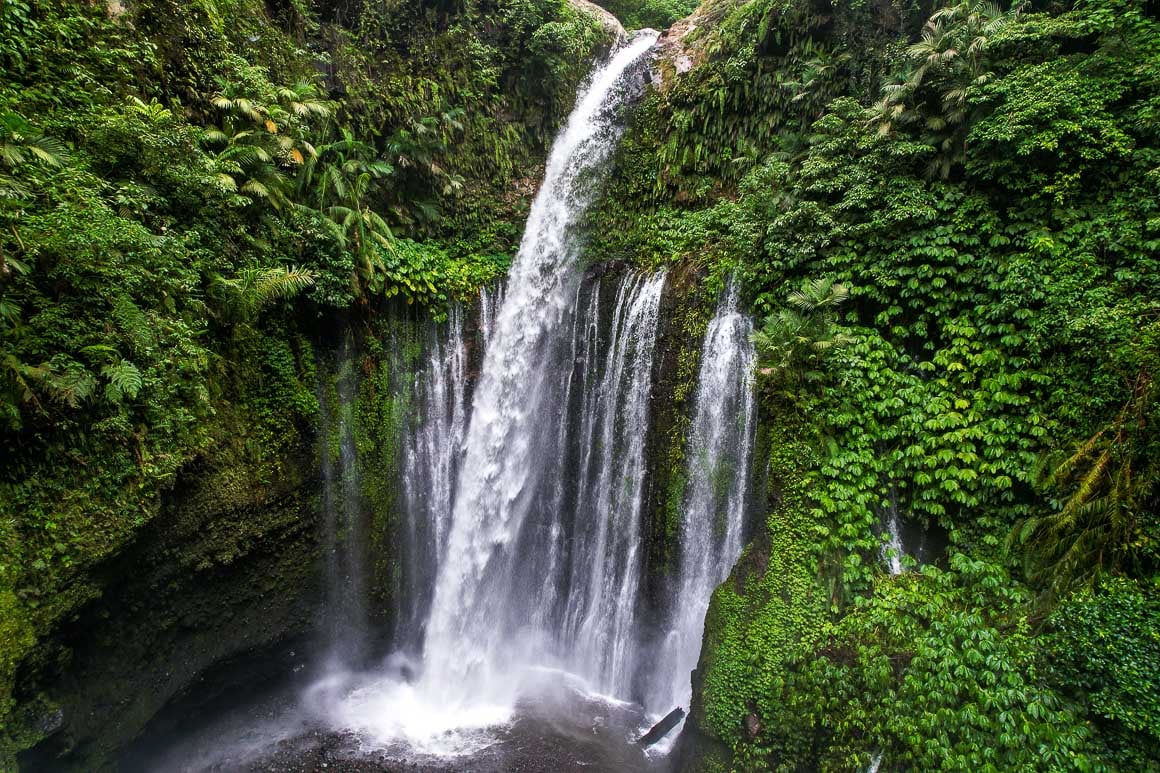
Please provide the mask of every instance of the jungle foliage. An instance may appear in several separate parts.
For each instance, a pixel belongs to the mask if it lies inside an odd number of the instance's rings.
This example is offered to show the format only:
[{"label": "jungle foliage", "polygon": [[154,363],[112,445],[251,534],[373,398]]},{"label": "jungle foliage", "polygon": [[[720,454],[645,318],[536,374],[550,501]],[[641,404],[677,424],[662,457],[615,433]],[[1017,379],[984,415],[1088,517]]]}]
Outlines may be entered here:
[{"label": "jungle foliage", "polygon": [[[1160,360],[1160,141],[1160,11],[1142,0],[1015,3],[758,0],[701,6],[702,25],[680,43],[696,66],[659,87],[642,106],[620,151],[609,206],[592,217],[597,256],[653,264],[692,259],[717,278],[738,271],[763,322],[756,337],[765,427],[796,449],[770,458],[771,513],[731,582],[717,592],[707,629],[697,726],[733,748],[735,763],[754,769],[914,769],[1159,769],[1151,700],[1160,686],[1151,667],[1160,563],[1156,378]],[[946,530],[951,545],[937,564],[886,575],[880,526],[892,508],[917,527]],[[786,531],[803,535],[811,550],[784,552]]]},{"label": "jungle foliage", "polygon": [[0,768],[13,750],[34,741],[44,710],[35,698],[38,672],[59,667],[61,654],[36,645],[102,588],[90,570],[122,548],[156,514],[160,497],[186,466],[246,439],[244,457],[256,468],[276,471],[278,455],[306,438],[318,415],[310,339],[323,320],[338,314],[372,315],[390,301],[427,306],[436,314],[504,271],[520,230],[526,178],[535,178],[550,136],[607,35],[596,21],[560,0],[509,0],[441,6],[416,1],[345,4],[240,0],[101,2],[14,0],[0,4],[0,321],[0,682]]},{"label": "jungle foliage", "polygon": [[650,28],[658,30],[664,30],[675,22],[689,15],[699,5],[695,0],[602,0],[598,4],[614,14],[628,30]]}]

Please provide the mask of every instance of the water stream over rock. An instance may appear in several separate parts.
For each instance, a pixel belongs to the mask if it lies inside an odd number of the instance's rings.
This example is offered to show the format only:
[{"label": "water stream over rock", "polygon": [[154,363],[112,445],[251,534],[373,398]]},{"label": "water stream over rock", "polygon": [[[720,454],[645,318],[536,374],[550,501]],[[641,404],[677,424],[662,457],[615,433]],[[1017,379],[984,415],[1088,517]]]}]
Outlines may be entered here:
[{"label": "water stream over rock", "polygon": [[647,706],[653,714],[663,714],[676,705],[688,709],[691,692],[690,672],[695,668],[700,652],[704,621],[713,590],[725,580],[741,552],[748,500],[749,472],[756,425],[754,392],[752,382],[756,352],[750,339],[753,329],[750,319],[738,311],[737,284],[731,283],[705,333],[692,430],[688,443],[687,489],[681,528],[678,586]]}]

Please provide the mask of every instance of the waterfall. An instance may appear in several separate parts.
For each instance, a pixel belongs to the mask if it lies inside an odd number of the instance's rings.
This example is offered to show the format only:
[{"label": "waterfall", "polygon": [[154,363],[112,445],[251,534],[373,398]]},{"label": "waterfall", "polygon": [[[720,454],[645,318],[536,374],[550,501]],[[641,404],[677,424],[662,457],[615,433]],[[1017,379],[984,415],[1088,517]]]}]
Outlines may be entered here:
[{"label": "waterfall", "polygon": [[582,282],[579,224],[622,129],[621,106],[643,83],[640,63],[658,35],[646,31],[595,72],[553,148],[504,292],[482,293],[480,311],[483,362],[465,413],[462,318],[452,317],[446,342],[432,342],[429,364],[414,384],[422,415],[405,454],[404,492],[412,536],[428,572],[412,567],[420,593],[411,612],[411,633],[422,630],[422,664],[417,682],[397,671],[353,688],[326,711],[332,721],[374,743],[404,743],[421,753],[454,754],[488,743],[477,734],[508,720],[524,690],[542,688],[545,673],[569,672],[572,676],[547,681],[628,699],[635,668],[638,587],[643,571],[640,526],[654,351],[665,274],[621,276],[610,319],[602,302],[601,282]]},{"label": "waterfall", "polygon": [[[659,306],[666,275],[662,272],[651,276],[628,276],[618,290],[607,352],[597,388],[584,390],[581,443],[583,454],[575,514],[568,604],[563,639],[570,644],[572,667],[603,692],[627,697],[632,678],[637,637],[635,612],[640,575],[640,514],[643,497],[645,468],[644,445],[648,430],[648,413]],[[585,330],[594,328],[591,320]]]},{"label": "waterfall", "polygon": [[946,531],[936,523],[925,523],[917,522],[906,517],[900,507],[897,484],[891,483],[889,490],[889,499],[884,512],[880,514],[879,529],[882,542],[879,557],[891,575],[901,575],[912,566],[918,567],[936,561],[945,556],[948,536]]},{"label": "waterfall", "polygon": [[885,523],[883,527],[885,539],[881,549],[881,558],[886,564],[891,575],[898,575],[903,573],[904,569],[902,559],[904,553],[898,509],[896,492],[892,488],[891,495],[891,503]]},{"label": "waterfall", "polygon": [[552,368],[578,275],[577,224],[594,190],[593,178],[610,155],[621,129],[617,110],[625,85],[625,73],[655,42],[655,33],[640,36],[595,73],[549,155],[544,181],[534,201],[476,389],[445,560],[440,569],[426,637],[424,686],[446,702],[460,703],[485,694],[501,705],[511,705],[515,698],[514,669],[544,647],[539,631],[518,629],[529,588],[518,573],[523,557],[514,550],[536,497],[539,481],[553,448]]},{"label": "waterfall", "polygon": [[402,487],[403,544],[399,552],[402,573],[396,636],[396,643],[404,650],[418,650],[434,586],[434,579],[449,533],[454,499],[454,485],[461,459],[467,407],[467,359],[462,308],[456,305],[451,308],[445,332],[431,324],[427,333],[427,356],[423,365],[414,375],[411,390],[411,429],[403,436]]},{"label": "waterfall", "polygon": [[492,288],[485,287],[480,290],[479,311],[479,322],[482,346],[486,349],[491,339],[495,327],[499,309],[503,302],[505,285],[501,283]]},{"label": "waterfall", "polygon": [[[398,552],[402,578],[395,637],[396,647],[414,654],[420,649],[437,573],[445,551],[453,513],[456,483],[462,461],[469,406],[468,362],[469,347],[464,308],[456,303],[449,311],[446,325],[427,325],[425,357],[422,366],[411,376],[410,421],[402,439],[402,545]],[[494,329],[496,311],[503,296],[503,285],[480,289],[478,335],[479,346],[485,351]]]},{"label": "waterfall", "polygon": [[687,450],[687,483],[681,532],[677,587],[673,597],[669,628],[663,641],[658,667],[646,706],[653,715],[663,715],[676,706],[688,708],[691,695],[691,674],[699,658],[706,612],[714,589],[726,579],[742,550],[750,463],[755,429],[755,402],[752,382],[755,354],[751,341],[752,323],[738,311],[737,284],[731,283],[705,333],[693,419]]},{"label": "waterfall", "polygon": [[319,386],[321,456],[323,487],[322,507],[325,532],[326,560],[326,600],[323,624],[326,670],[334,671],[365,656],[367,635],[365,536],[359,505],[359,489],[352,415],[357,384],[352,340],[348,334],[338,355],[333,393],[323,385]]}]

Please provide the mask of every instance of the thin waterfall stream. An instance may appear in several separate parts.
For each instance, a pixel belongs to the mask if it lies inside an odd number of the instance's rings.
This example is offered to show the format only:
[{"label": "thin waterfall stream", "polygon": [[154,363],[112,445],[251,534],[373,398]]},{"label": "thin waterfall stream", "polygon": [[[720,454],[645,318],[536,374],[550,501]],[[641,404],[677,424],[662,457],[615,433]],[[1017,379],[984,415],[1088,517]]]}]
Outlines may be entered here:
[{"label": "thin waterfall stream", "polygon": [[365,568],[361,546],[365,541],[362,521],[359,516],[357,468],[354,462],[357,451],[355,447],[352,410],[356,383],[352,339],[346,335],[338,353],[334,394],[320,388],[319,398],[321,434],[324,446],[320,453],[322,470],[323,513],[325,518],[326,596],[322,626],[327,670],[338,669],[365,656],[368,626],[366,603]]},{"label": "thin waterfall stream", "polygon": [[748,495],[750,465],[756,426],[756,408],[752,381],[756,355],[750,338],[753,331],[752,321],[738,310],[738,287],[732,281],[707,328],[704,340],[691,435],[688,442],[688,481],[681,527],[678,585],[651,692],[645,704],[653,714],[662,714],[676,705],[688,709],[692,688],[689,676],[699,657],[705,617],[713,590],[725,580],[742,550]]}]

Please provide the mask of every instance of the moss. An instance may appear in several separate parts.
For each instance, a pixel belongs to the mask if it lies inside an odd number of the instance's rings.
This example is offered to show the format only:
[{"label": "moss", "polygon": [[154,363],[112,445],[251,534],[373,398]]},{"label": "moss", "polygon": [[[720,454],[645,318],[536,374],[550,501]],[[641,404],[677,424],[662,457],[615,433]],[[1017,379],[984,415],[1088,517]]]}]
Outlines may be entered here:
[{"label": "moss", "polygon": [[[81,505],[78,494],[85,493],[85,531],[75,532],[88,548],[81,561],[48,564],[40,583],[2,596],[0,685],[12,685],[14,702],[0,697],[0,712],[19,704],[18,712],[4,721],[0,741],[0,758],[10,760],[54,727],[44,722],[52,702],[65,707],[64,728],[57,738],[80,739],[95,731],[88,716],[107,717],[86,707],[83,688],[75,658],[84,659],[98,633],[77,635],[78,621],[87,621],[97,631],[123,625],[122,633],[108,633],[104,641],[112,652],[137,651],[145,664],[160,651],[187,651],[198,636],[188,631],[161,645],[165,632],[184,631],[194,617],[178,611],[189,606],[184,598],[171,598],[162,610],[152,610],[145,600],[186,586],[190,598],[204,598],[198,579],[251,572],[254,561],[282,557],[289,534],[300,557],[314,545],[315,506],[306,501],[309,484],[315,480],[309,416],[316,412],[314,350],[301,334],[290,333],[276,321],[264,330],[233,338],[229,353],[230,367],[216,382],[208,419],[199,427],[203,440],[194,459],[141,457],[141,463],[182,468],[159,480],[138,476],[128,482],[105,474],[86,479],[49,513],[54,522],[68,523],[70,508]],[[254,593],[270,595],[244,603],[268,605],[273,598],[289,598],[310,585],[297,576],[275,586],[265,575],[244,585]],[[250,634],[235,631],[225,636],[209,610],[199,619],[212,640],[208,652],[244,646]],[[131,689],[141,707],[156,706],[174,686],[164,682],[156,690],[134,683]],[[230,598],[250,591],[218,586],[213,597],[233,616]],[[132,583],[149,576],[160,585],[148,589]],[[103,687],[112,697],[132,679]],[[203,657],[173,655],[178,660],[209,665]],[[291,623],[264,625],[271,636]],[[300,572],[311,574],[316,563],[305,561]],[[123,724],[130,729],[136,721],[128,714]],[[70,748],[75,741],[53,742]]]},{"label": "moss", "polygon": [[219,411],[222,431],[230,427],[229,439],[182,474],[172,492],[163,497],[157,517],[123,553],[100,567],[100,575],[108,580],[102,596],[85,607],[37,650],[39,657],[22,681],[23,729],[11,742],[17,748],[29,746],[47,729],[52,706],[60,706],[62,728],[21,761],[26,768],[93,769],[140,730],[159,708],[203,670],[223,658],[308,629],[313,623],[317,598],[317,503],[312,454],[302,435],[296,443],[258,451],[260,438],[273,432],[243,408]]},{"label": "moss", "polygon": [[374,343],[368,343],[369,348],[382,348],[384,353],[361,360],[365,375],[359,387],[355,412],[355,434],[358,451],[359,485],[368,511],[372,580],[370,591],[376,609],[386,610],[399,591],[401,579],[396,534],[400,526],[402,445],[413,394],[414,376],[422,349],[418,325],[415,321],[394,319],[373,333]]},{"label": "moss", "polygon": [[648,487],[643,508],[644,538],[648,561],[645,578],[645,593],[649,603],[659,605],[679,554],[679,535],[685,488],[685,455],[704,332],[715,298],[707,292],[696,262],[688,261],[670,267],[665,291],[661,301],[659,326],[654,358],[653,389],[646,449]]},{"label": "moss", "polygon": [[706,620],[704,646],[695,679],[691,720],[699,731],[734,748],[736,765],[758,769],[764,764],[760,751],[749,747],[754,738],[752,723],[769,713],[763,707],[778,694],[777,686],[784,677],[784,666],[799,648],[813,646],[827,618],[825,596],[817,580],[817,556],[811,545],[812,518],[805,495],[805,473],[810,457],[808,449],[795,439],[795,428],[775,421],[769,426],[770,513],[727,582],[715,591]]}]

